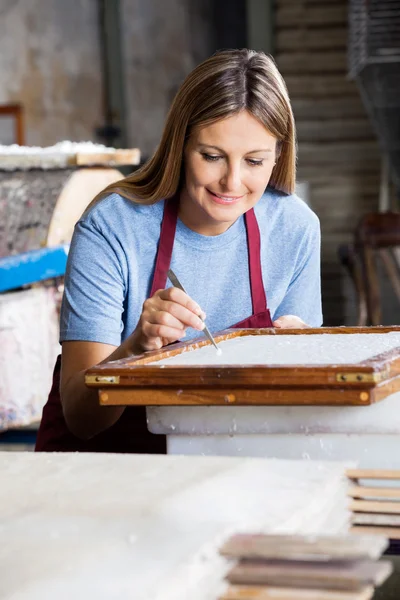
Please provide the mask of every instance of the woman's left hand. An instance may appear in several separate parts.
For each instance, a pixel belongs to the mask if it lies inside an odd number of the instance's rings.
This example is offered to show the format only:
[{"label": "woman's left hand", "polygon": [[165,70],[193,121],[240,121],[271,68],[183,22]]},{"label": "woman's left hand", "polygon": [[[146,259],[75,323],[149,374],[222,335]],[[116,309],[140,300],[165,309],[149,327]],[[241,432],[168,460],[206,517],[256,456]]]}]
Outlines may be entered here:
[{"label": "woman's left hand", "polygon": [[286,315],[280,317],[273,322],[273,327],[278,328],[296,328],[294,329],[310,328],[311,326],[303,322],[299,317],[292,315]]}]

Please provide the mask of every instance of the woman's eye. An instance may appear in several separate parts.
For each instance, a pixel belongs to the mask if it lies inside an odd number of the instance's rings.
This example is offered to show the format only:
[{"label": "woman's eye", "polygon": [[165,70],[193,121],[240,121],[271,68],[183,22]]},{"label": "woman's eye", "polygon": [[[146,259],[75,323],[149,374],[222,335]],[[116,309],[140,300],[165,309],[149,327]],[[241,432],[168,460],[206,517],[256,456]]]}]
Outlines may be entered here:
[{"label": "woman's eye", "polygon": [[210,162],[214,162],[220,159],[222,157],[219,155],[211,155],[206,153],[202,153],[203,158],[208,161]]},{"label": "woman's eye", "polygon": [[262,166],[263,164],[263,160],[247,159],[248,164],[250,164],[252,166]]}]

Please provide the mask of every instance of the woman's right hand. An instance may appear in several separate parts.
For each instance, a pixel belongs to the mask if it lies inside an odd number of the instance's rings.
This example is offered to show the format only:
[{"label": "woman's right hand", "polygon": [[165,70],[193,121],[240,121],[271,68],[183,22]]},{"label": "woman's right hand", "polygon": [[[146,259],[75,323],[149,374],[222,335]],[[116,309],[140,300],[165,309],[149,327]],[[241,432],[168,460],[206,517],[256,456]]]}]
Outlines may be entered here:
[{"label": "woman's right hand", "polygon": [[174,342],[185,336],[187,326],[201,331],[204,327],[205,314],[201,309],[186,293],[176,287],[172,287],[167,289],[159,290],[150,298],[144,302],[141,316],[134,332],[126,341],[128,348],[131,352],[155,350]]}]

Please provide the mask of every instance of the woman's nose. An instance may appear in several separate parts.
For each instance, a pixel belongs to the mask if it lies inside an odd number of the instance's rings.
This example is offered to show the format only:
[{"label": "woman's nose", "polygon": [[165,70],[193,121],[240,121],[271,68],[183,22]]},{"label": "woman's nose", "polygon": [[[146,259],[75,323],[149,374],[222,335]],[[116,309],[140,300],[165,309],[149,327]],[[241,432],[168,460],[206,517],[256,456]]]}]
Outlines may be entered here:
[{"label": "woman's nose", "polygon": [[241,184],[241,170],[239,165],[228,165],[225,171],[221,181],[223,185],[227,192],[234,192],[240,190]]}]

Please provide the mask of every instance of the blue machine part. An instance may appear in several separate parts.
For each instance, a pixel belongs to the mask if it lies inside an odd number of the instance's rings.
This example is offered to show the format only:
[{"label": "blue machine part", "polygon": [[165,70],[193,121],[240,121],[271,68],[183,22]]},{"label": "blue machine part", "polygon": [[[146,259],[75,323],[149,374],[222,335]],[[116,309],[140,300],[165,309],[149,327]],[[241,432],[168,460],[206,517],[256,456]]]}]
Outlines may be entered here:
[{"label": "blue machine part", "polygon": [[38,250],[34,250],[20,254],[0,258],[0,292],[4,292],[49,279],[65,275],[66,266],[69,248],[69,244],[65,244],[54,247],[44,248]]}]

